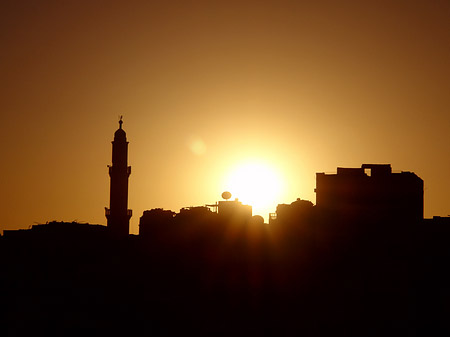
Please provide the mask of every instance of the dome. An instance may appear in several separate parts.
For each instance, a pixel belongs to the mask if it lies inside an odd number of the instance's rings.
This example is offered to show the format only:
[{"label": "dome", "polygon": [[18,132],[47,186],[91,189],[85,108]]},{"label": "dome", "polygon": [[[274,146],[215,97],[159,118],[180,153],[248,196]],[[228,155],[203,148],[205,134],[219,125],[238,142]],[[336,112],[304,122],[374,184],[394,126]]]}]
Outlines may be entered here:
[{"label": "dome", "polygon": [[114,135],[115,138],[120,137],[126,137],[126,132],[122,129],[121,128],[117,130]]},{"label": "dome", "polygon": [[121,139],[126,140],[126,133],[122,128],[122,126],[123,122],[121,118],[119,121],[119,129],[117,129],[114,135],[114,139]]}]

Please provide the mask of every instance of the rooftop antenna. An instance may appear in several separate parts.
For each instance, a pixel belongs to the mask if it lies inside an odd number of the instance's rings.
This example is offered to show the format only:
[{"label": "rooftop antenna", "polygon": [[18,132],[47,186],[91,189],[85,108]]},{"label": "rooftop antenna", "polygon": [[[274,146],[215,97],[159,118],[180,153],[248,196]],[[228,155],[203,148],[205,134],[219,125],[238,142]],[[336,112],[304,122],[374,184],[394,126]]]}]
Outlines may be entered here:
[{"label": "rooftop antenna", "polygon": [[222,196],[222,198],[226,200],[230,199],[232,195],[231,194],[230,192],[226,191],[224,192],[223,192],[221,196]]}]

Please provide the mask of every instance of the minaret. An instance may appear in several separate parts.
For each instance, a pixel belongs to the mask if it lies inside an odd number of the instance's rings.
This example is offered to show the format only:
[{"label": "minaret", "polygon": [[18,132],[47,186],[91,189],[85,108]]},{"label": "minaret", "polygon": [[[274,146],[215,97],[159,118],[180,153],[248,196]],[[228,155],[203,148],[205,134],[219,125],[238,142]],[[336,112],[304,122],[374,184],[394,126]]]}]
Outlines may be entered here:
[{"label": "minaret", "polygon": [[128,179],[131,172],[131,166],[127,166],[127,153],[128,143],[126,138],[126,134],[122,127],[123,122],[120,116],[119,124],[119,128],[114,135],[114,141],[112,141],[112,166],[108,165],[110,178],[110,208],[105,208],[105,213],[107,220],[107,227],[111,234],[116,237],[127,237],[129,234],[129,221],[132,215],[132,210],[127,208],[128,192]]}]

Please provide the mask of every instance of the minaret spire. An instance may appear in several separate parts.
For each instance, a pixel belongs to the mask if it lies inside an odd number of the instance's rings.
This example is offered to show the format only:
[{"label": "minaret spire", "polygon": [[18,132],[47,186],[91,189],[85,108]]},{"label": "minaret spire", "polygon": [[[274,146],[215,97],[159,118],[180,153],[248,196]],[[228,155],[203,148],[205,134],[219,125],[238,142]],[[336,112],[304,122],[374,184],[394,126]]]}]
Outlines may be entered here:
[{"label": "minaret spire", "polygon": [[123,121],[120,115],[119,124],[119,129],[115,132],[112,144],[112,164],[109,168],[110,182],[110,208],[105,208],[105,214],[107,218],[107,226],[112,235],[119,237],[127,237],[129,234],[129,220],[132,215],[132,211],[128,207],[128,179],[131,172],[131,167],[127,165],[127,154],[128,144],[125,131],[122,128]]}]

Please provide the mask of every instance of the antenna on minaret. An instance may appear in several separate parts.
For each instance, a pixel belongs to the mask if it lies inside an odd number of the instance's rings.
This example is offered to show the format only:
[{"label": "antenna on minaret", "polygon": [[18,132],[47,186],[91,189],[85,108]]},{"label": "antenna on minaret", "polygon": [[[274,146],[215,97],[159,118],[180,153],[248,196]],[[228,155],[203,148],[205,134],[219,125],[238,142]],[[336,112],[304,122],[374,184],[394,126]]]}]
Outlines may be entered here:
[{"label": "antenna on minaret", "polygon": [[123,116],[121,114],[119,117],[119,128],[122,129],[123,120]]}]

